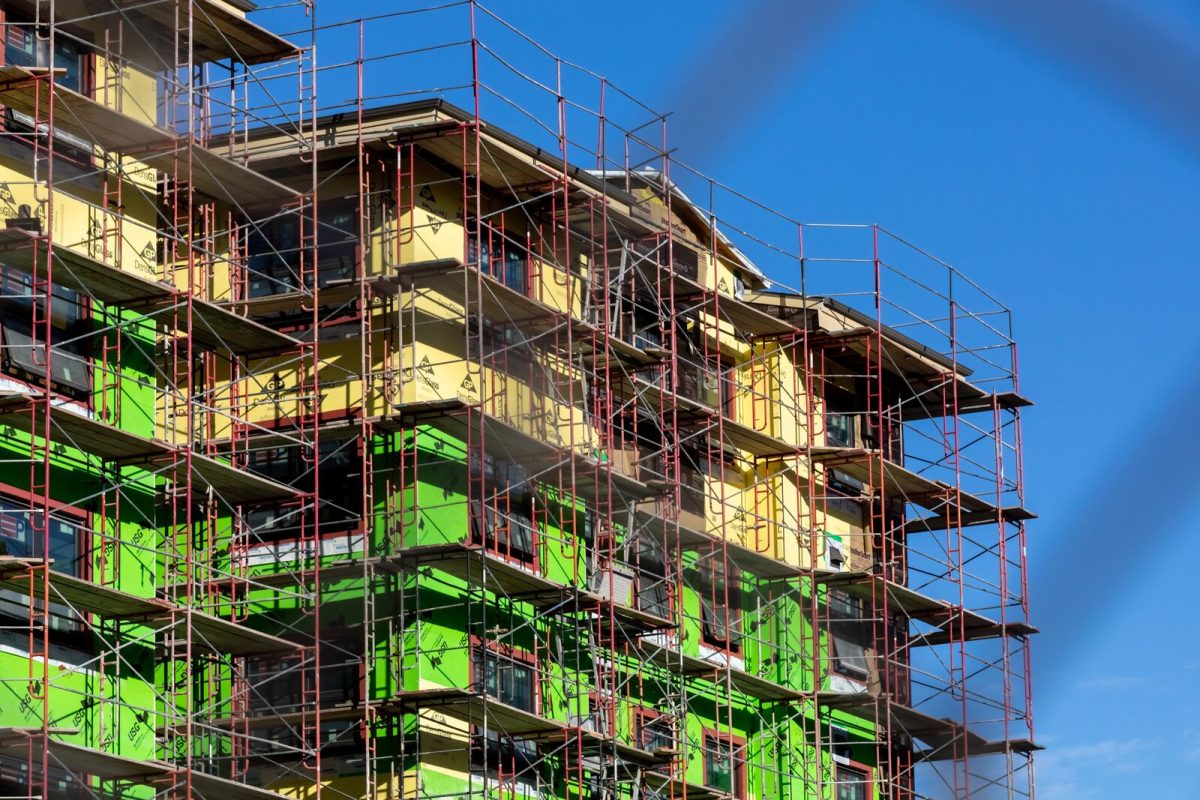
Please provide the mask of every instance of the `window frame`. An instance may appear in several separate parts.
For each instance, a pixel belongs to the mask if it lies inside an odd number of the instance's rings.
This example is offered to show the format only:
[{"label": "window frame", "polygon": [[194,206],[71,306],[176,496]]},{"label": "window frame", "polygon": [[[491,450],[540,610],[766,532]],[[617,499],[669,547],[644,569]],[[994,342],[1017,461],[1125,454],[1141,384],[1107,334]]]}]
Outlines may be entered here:
[{"label": "window frame", "polygon": [[[473,692],[477,689],[487,697],[495,701],[532,714],[540,715],[542,707],[542,689],[539,677],[537,660],[534,655],[525,649],[510,645],[505,645],[473,635],[471,639],[471,654],[469,672],[469,680]],[[528,667],[531,678],[530,693],[533,709],[523,709],[503,699],[490,694],[486,691],[486,673],[481,675],[479,670],[488,655]]]},{"label": "window frame", "polygon": [[[245,293],[247,299],[261,299],[307,291],[312,287],[301,287],[302,277],[299,270],[302,223],[313,224],[310,209],[277,216],[261,224],[248,227],[245,233],[247,243]],[[359,270],[357,250],[360,246],[358,222],[359,206],[358,200],[340,196],[319,202],[317,206],[315,275],[318,286],[325,288],[332,282],[344,278],[345,266],[341,264],[340,248],[349,247],[353,252],[350,278],[356,278]],[[293,222],[292,236],[284,248],[279,246],[282,228],[289,221]],[[332,220],[342,214],[349,214],[351,230],[344,230]],[[321,241],[322,233],[346,233],[345,237],[326,242]],[[263,292],[255,291],[256,281],[264,282],[270,291]],[[303,327],[311,323],[300,319],[294,327]],[[257,258],[269,262],[261,265],[250,263]],[[257,249],[259,239],[271,246]],[[289,312],[282,312],[278,316],[287,319]]]},{"label": "window frame", "polygon": [[[633,598],[636,609],[670,620],[674,620],[678,602],[676,587],[670,580],[667,557],[667,548],[652,539],[639,540],[634,552],[634,563],[630,564],[634,573]],[[665,593],[665,613],[659,614],[657,608],[652,610],[643,604],[643,594],[646,590],[643,586],[643,581],[660,585]],[[643,565],[643,558],[648,558],[652,564],[662,565],[661,574]],[[652,602],[656,607],[660,601],[655,600]],[[644,547],[645,543],[651,546]]]},{"label": "window frame", "polygon": [[648,746],[644,732],[646,727],[662,720],[666,722],[669,743],[665,749],[676,749],[678,745],[676,726],[672,717],[654,708],[643,705],[635,705],[630,709],[632,737],[634,746],[647,752],[654,753],[661,748],[652,748]]},{"label": "window frame", "polygon": [[[522,465],[509,459],[500,459],[490,454],[483,454],[482,461],[473,454],[468,460],[468,481],[482,481],[486,498],[468,500],[468,518],[469,540],[472,544],[483,546],[487,552],[503,560],[538,572],[541,567],[542,532],[537,521],[538,500],[539,494]],[[528,521],[530,552],[514,551],[511,528],[514,523],[514,509],[519,506],[523,513],[522,521]],[[506,547],[502,547],[499,537],[487,530],[488,517],[493,516],[498,519],[506,515],[510,529]],[[511,483],[512,470],[525,473],[524,479],[515,485]],[[508,504],[507,512],[502,512],[495,502],[506,497]],[[508,484],[500,485],[500,464],[506,465],[502,468]],[[517,503],[513,499],[514,487],[517,491]]]},{"label": "window frame", "polygon": [[[363,640],[359,637],[349,635],[322,640],[321,695],[319,701],[322,708],[357,707],[362,701],[361,655]],[[251,685],[265,685],[276,680],[295,681],[295,691],[287,693],[288,702],[276,702],[277,698],[268,690],[266,699],[252,695],[248,703],[247,715],[253,719],[270,717],[280,713],[280,706],[288,713],[301,710],[305,702],[303,695],[303,655],[297,652],[285,651],[250,655],[246,660],[246,676]],[[339,655],[339,651],[360,652],[358,665],[351,658],[336,665],[327,663],[330,657]],[[336,691],[331,686],[332,675],[343,671],[356,673]],[[262,671],[251,676],[250,664],[262,664]],[[340,697],[327,697],[336,693]],[[288,664],[296,660],[294,667]]]},{"label": "window frame", "polygon": [[[90,540],[95,537],[93,512],[50,498],[48,514],[75,526],[78,534],[76,544],[76,556],[80,574],[72,576],[91,582],[94,576]],[[71,648],[90,653],[94,652],[95,640],[88,632],[87,613],[72,615],[68,608],[66,614],[56,613],[55,607],[63,608],[63,604],[51,600],[50,614],[62,621],[59,626],[51,625],[50,633],[52,637],[68,643]],[[28,509],[33,501],[33,495],[30,491],[0,482],[0,500]],[[9,618],[7,614],[0,613],[0,619]]]},{"label": "window frame", "polygon": [[[69,41],[79,49],[80,69],[80,85],[78,89],[68,86],[63,87],[92,100],[96,99],[96,77],[98,60],[94,35],[88,30],[75,24],[60,21],[54,25],[67,35]],[[0,3],[0,64],[7,64],[8,27],[21,28],[35,25],[33,11],[25,7],[13,8],[13,2]],[[95,169],[95,154],[93,149],[59,138],[54,147],[55,157],[88,170]],[[17,140],[32,146],[36,131],[19,122],[9,114],[9,110],[0,104],[0,128]],[[14,11],[17,19],[11,21]],[[55,60],[51,54],[51,67]]]},{"label": "window frame", "polygon": [[729,748],[729,757],[733,764],[730,793],[736,800],[742,800],[747,797],[748,771],[745,757],[746,739],[731,733],[723,733],[715,729],[704,728],[702,736],[704,744],[702,752],[704,771],[704,786],[720,790],[720,788],[710,781],[713,757],[716,748],[710,747],[710,742],[722,744]]},{"label": "window frame", "polygon": [[[317,541],[348,535],[366,535],[366,526],[360,502],[358,509],[352,510],[356,517],[326,521],[321,520],[319,511],[317,522]],[[265,545],[278,545],[301,541],[296,530],[300,523],[288,524],[276,530],[267,529],[268,522],[251,525],[251,536],[245,547],[250,550]],[[348,448],[352,450],[351,463],[356,465],[356,473],[361,481],[363,461],[357,448],[361,446],[356,435],[344,440],[335,439],[321,442],[322,447],[327,444],[334,446],[334,452]],[[296,505],[296,500],[284,500],[277,502],[255,503],[242,513],[244,518],[270,510],[288,509]],[[246,469],[256,475],[294,487],[299,476],[284,481],[273,474],[257,471],[251,465],[254,453],[247,454]],[[304,465],[298,453],[301,445],[283,445],[260,449],[257,453],[285,451]],[[318,455],[318,464],[324,462],[327,456]],[[355,489],[350,495],[356,497],[361,493]],[[327,415],[320,415],[322,420],[328,419]],[[335,469],[331,464],[327,469]]]},{"label": "window frame", "polygon": [[[80,67],[80,87],[76,89],[69,87],[63,87],[89,98],[95,99],[96,83],[95,79],[97,62],[94,37],[90,31],[71,22],[59,21],[54,26],[66,32],[70,41],[79,49]],[[0,42],[4,43],[0,51],[0,63],[6,64],[8,26],[20,28],[37,25],[32,11],[22,8],[15,9],[16,20],[10,20],[10,15],[14,15],[13,2],[0,3]]]},{"label": "window frame", "polygon": [[[485,220],[481,223],[477,217],[471,215],[466,218],[464,225],[466,234],[466,260],[469,265],[473,265],[486,276],[525,297],[533,297],[533,282],[532,256],[528,244],[523,244],[504,229],[502,215],[499,227]],[[510,270],[515,268],[520,280],[511,282]],[[499,244],[500,259],[493,258],[495,244]],[[514,259],[509,258],[509,254],[516,255]],[[514,286],[512,282],[518,282],[520,286]]]},{"label": "window frame", "polygon": [[[711,565],[703,570],[703,591],[700,595],[702,642],[731,656],[742,656],[743,650],[744,628],[744,615],[740,600],[742,592],[742,570],[735,564],[720,556],[710,556]],[[720,611],[724,612],[725,620],[724,625],[725,637],[718,637],[714,622],[709,619],[708,614],[716,615]]]},{"label": "window frame", "polygon": [[732,359],[723,356],[719,358],[718,389],[717,396],[720,413],[728,420],[735,423],[739,423],[738,404],[740,383],[738,373],[740,366]]},{"label": "window frame", "polygon": [[842,800],[841,793],[841,788],[844,784],[841,778],[841,772],[846,771],[861,776],[862,780],[857,782],[864,787],[862,796],[862,800],[871,800],[872,794],[871,790],[874,782],[874,768],[868,765],[860,763],[848,758],[844,759],[838,758],[833,761],[835,766],[834,777],[835,788],[834,793],[834,800]]},{"label": "window frame", "polygon": [[[50,317],[51,337],[48,348],[53,355],[78,363],[85,372],[78,385],[60,380],[51,372],[51,393],[78,402],[91,410],[95,388],[94,307],[89,297],[59,284],[50,283],[51,309],[59,309],[66,305],[74,309],[62,325],[55,324],[54,316]],[[45,373],[36,373],[25,366],[13,352],[16,348],[27,348],[30,352],[30,362],[35,361],[37,349],[46,350],[46,343],[40,341],[35,346],[32,325],[34,313],[33,305],[39,302],[32,297],[33,279],[29,273],[0,262],[0,374],[34,389]],[[18,305],[24,302],[27,297],[31,307],[27,310],[18,310]],[[10,336],[28,338],[28,343],[10,341]],[[69,293],[75,297],[62,297],[63,292]],[[42,300],[43,312],[47,303]]]},{"label": "window frame", "polygon": [[[870,679],[873,644],[869,621],[865,620],[866,606],[862,600],[840,590],[830,589],[825,601],[829,622],[829,659],[832,672],[842,677],[862,683],[866,682]],[[838,655],[839,641],[848,641],[849,637],[836,634],[834,628],[839,625],[859,627],[864,642],[847,642],[861,651],[861,655]],[[836,604],[852,604],[855,616],[844,616],[845,611],[834,611]],[[860,669],[853,666],[847,666],[847,660],[861,658],[863,665]]]}]

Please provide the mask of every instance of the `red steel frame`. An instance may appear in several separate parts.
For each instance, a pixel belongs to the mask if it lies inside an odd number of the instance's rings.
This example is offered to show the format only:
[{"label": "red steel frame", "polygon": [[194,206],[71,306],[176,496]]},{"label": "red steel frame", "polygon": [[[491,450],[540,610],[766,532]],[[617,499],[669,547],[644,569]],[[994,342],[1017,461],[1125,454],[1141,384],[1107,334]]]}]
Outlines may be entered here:
[{"label": "red steel frame", "polygon": [[[936,687],[923,667],[914,666],[912,622],[898,626],[887,588],[872,580],[865,607],[879,672],[865,717],[875,720],[876,764],[870,774],[882,797],[917,798],[922,772],[939,764],[896,746],[906,740],[904,708],[917,705],[914,674],[934,698],[951,697],[960,729],[977,721],[979,672],[999,670],[1002,696],[986,702],[998,714],[1000,742],[1033,742],[1030,654],[1025,638],[1000,636],[998,654],[979,655],[964,611],[991,593],[1001,626],[1029,625],[1024,519],[1013,519],[1002,510],[1024,502],[1020,408],[1000,399],[1020,391],[1012,328],[992,327],[989,314],[1007,320],[1007,309],[990,310],[990,298],[956,270],[924,255],[877,226],[863,226],[870,252],[844,256],[812,253],[825,226],[804,225],[753,202],[671,158],[665,117],[625,94],[610,81],[549,53],[475,0],[458,3],[466,9],[466,40],[445,45],[469,50],[470,77],[460,88],[469,99],[469,118],[438,134],[462,137],[463,298],[490,291],[481,260],[504,269],[504,255],[532,201],[519,201],[503,211],[491,211],[482,185],[488,132],[483,110],[534,117],[533,106],[513,102],[487,69],[498,64],[514,84],[545,93],[553,102],[545,132],[560,166],[548,168],[540,200],[549,204],[549,224],[525,226],[525,293],[550,307],[543,292],[553,261],[569,266],[574,256],[587,260],[588,280],[581,292],[592,316],[579,325],[572,309],[550,312],[534,333],[541,347],[560,357],[587,351],[589,389],[542,377],[541,395],[559,394],[567,409],[585,408],[592,438],[569,423],[555,463],[537,478],[558,488],[570,508],[587,497],[594,515],[592,566],[603,578],[591,593],[564,598],[563,609],[590,615],[597,650],[612,654],[596,663],[594,692],[602,718],[613,723],[619,698],[636,700],[649,693],[644,675],[627,676],[617,666],[619,658],[649,658],[660,651],[673,664],[679,637],[668,628],[639,638],[619,626],[614,566],[620,563],[618,530],[634,515],[617,486],[618,468],[611,460],[580,460],[589,445],[613,454],[630,446],[654,453],[656,505],[663,521],[659,539],[670,580],[672,615],[682,617],[675,595],[683,583],[686,563],[681,520],[685,442],[703,437],[701,451],[720,476],[705,494],[710,529],[729,532],[728,445],[747,413],[750,429],[777,436],[770,387],[787,381],[771,371],[768,353],[787,353],[802,367],[789,377],[801,441],[789,452],[741,458],[753,476],[750,551],[776,556],[783,548],[787,522],[760,518],[766,506],[783,515],[785,496],[801,516],[787,534],[807,553],[804,573],[758,592],[772,601],[789,593],[802,596],[811,624],[804,656],[807,671],[805,699],[792,710],[798,719],[812,719],[813,764],[804,765],[819,794],[827,783],[834,717],[827,712],[829,617],[817,586],[829,579],[825,532],[829,523],[827,469],[821,453],[827,357],[861,341],[864,412],[879,451],[866,455],[864,533],[885,579],[911,586],[921,556],[908,538],[942,535],[938,577],[948,605],[943,627],[950,660]],[[168,327],[171,329],[169,383],[176,393],[164,399],[166,421],[186,417],[170,471],[173,542],[183,573],[172,585],[172,646],[187,666],[172,698],[179,718],[167,726],[179,763],[176,797],[193,796],[194,742],[201,736],[192,685],[215,677],[193,649],[197,612],[221,613],[241,623],[249,612],[249,562],[234,560],[231,576],[216,576],[205,566],[222,516],[211,496],[198,509],[192,498],[205,494],[195,480],[194,449],[187,444],[201,439],[205,455],[217,455],[212,432],[220,426],[211,413],[198,424],[189,399],[230,393],[231,415],[250,417],[253,364],[233,353],[202,352],[191,333],[197,323],[197,301],[211,299],[212,255],[222,224],[228,237],[231,300],[249,300],[246,255],[250,230],[193,190],[196,149],[219,139],[212,84],[193,56],[194,7],[176,3],[175,66],[187,79],[172,86],[177,98],[187,100],[171,178],[167,265],[187,264]],[[615,231],[631,227],[609,195],[631,193],[637,183],[663,198],[668,218],[688,212],[677,185],[704,189],[708,207],[697,212],[707,228],[707,241],[696,247],[713,259],[735,260],[734,244],[777,275],[797,277],[800,302],[818,301],[815,274],[829,264],[867,268],[861,286],[846,288],[862,311],[862,330],[835,339],[810,324],[804,313],[787,334],[746,334],[748,393],[728,374],[722,346],[731,320],[748,305],[703,280],[681,294],[676,255],[685,248],[672,224],[649,224],[640,244],[650,247],[638,270],[613,262],[635,251]],[[364,134],[371,65],[386,60],[367,46],[368,30],[388,17],[446,9],[405,9],[319,27],[310,19],[312,49],[323,32],[352,28],[358,38],[356,58],[339,64],[331,59],[332,76],[342,67],[354,71],[352,100],[358,202],[359,373],[364,387],[363,409],[356,419],[361,459],[363,556],[370,555],[378,484],[373,449],[374,432],[394,429],[401,443],[397,468],[382,479],[388,533],[385,552],[404,550],[420,502],[416,445],[409,446],[419,424],[411,417],[388,420],[386,427],[367,413],[367,399],[403,393],[405,344],[401,334],[377,342],[373,309],[384,306],[367,277],[372,197],[390,189]],[[296,645],[304,657],[301,738],[306,756],[300,770],[318,798],[326,776],[321,763],[321,492],[318,465],[323,422],[320,337],[315,333],[329,320],[322,318],[318,253],[319,148],[306,155],[310,184],[293,203],[300,221],[300,291],[313,336],[297,341],[300,413],[289,425],[315,475],[312,490],[301,496],[299,551],[312,561],[298,570],[291,590],[302,595],[311,638]],[[944,481],[944,529],[927,535],[894,530],[888,440],[898,412],[889,405],[889,348],[897,331],[919,329],[938,341],[948,363],[934,391],[942,455],[930,463]],[[477,458],[479,474],[468,479],[468,502],[507,520],[509,496],[486,485],[484,458],[500,448],[490,440],[487,419],[514,414],[502,380],[512,374],[508,345],[491,352],[483,304],[463,307],[464,347],[479,396],[455,412],[467,419],[467,459]],[[50,509],[52,192],[47,193],[46,231],[36,241],[33,296],[46,296],[44,312],[34,303],[34,340],[45,342],[44,392],[31,403],[30,511],[48,553]],[[620,293],[635,297],[640,281],[658,300],[660,348],[640,370],[628,366],[612,332],[621,326]],[[30,683],[41,682],[42,742],[50,741],[50,567],[48,562],[33,568],[42,571],[41,597],[30,598]],[[417,237],[417,146],[413,141],[396,140],[394,264],[400,265],[402,246]],[[945,290],[922,284],[923,301],[945,309],[908,308],[886,291],[898,267],[888,261],[888,248],[932,262],[948,284]],[[994,348],[1008,348],[1008,361],[997,367],[987,426],[969,419],[960,394],[959,365],[988,363]],[[246,678],[235,679],[230,711],[232,774],[243,779],[252,767],[250,688]],[[995,463],[983,470],[991,484],[995,542],[967,531],[966,497],[980,493],[976,439],[985,438]],[[576,786],[584,787],[589,769],[616,781],[616,763],[610,756],[585,767],[586,730],[582,713],[551,750],[568,755]],[[956,798],[979,791],[970,740],[958,734],[950,738],[947,781]],[[722,664],[716,671],[720,726],[733,731],[739,699],[737,654],[727,640]],[[315,139],[319,112],[315,58],[297,70],[298,128]],[[699,552],[701,561],[720,559],[726,632],[730,631],[731,576],[743,545],[721,534]],[[1003,776],[984,780],[1033,797],[1028,749],[1006,748]],[[543,80],[506,61],[488,38],[533,48],[552,77]],[[716,407],[687,405],[685,372],[698,368],[716,381]],[[686,747],[664,764],[667,797],[685,798],[696,792],[688,783]],[[380,711],[367,703],[360,728],[372,792]],[[245,467],[255,425],[229,424],[233,463]],[[374,611],[364,610],[363,698],[367,696],[375,644]],[[102,256],[120,255],[121,215],[104,214]],[[30,775],[38,759],[43,797],[49,794],[49,748],[30,739]],[[595,163],[603,188],[581,193],[572,160]],[[101,413],[119,417],[119,369],[103,385]],[[678,319],[695,319],[701,362],[698,366],[682,340]],[[45,183],[54,186],[55,137],[32,137],[46,159]],[[572,98],[572,87],[585,77],[595,87],[596,109]],[[103,209],[121,209],[123,183],[103,184]],[[680,683],[658,687],[678,712],[686,706],[686,688]],[[48,97],[44,124],[54,129],[54,95],[49,74],[36,79]],[[979,345],[960,329],[983,326],[997,334],[988,345]],[[238,134],[232,103],[227,152],[234,153],[248,139]],[[554,649],[549,639],[536,639],[531,659],[538,665]],[[555,527],[576,535],[576,515],[561,511]],[[775,239],[751,231],[754,219],[786,232]],[[501,772],[495,780],[516,796],[518,775]],[[647,400],[638,380],[653,372],[657,390]],[[101,363],[121,362],[120,336]],[[121,518],[118,492],[110,504],[106,494],[104,512]],[[237,540],[251,536],[235,512],[233,535]],[[364,558],[363,587],[371,587],[374,567]],[[994,564],[995,575],[977,573],[981,560]],[[641,124],[618,125],[634,108]],[[979,313],[963,298],[983,301],[989,310]],[[101,581],[117,563],[100,562]],[[399,52],[397,58],[428,53],[428,48]],[[642,438],[651,422],[659,441]],[[613,140],[620,140],[620,156],[610,157]],[[913,513],[912,498],[894,493]],[[482,630],[487,630],[487,609],[481,604]],[[373,592],[364,588],[364,604],[373,603]]]}]

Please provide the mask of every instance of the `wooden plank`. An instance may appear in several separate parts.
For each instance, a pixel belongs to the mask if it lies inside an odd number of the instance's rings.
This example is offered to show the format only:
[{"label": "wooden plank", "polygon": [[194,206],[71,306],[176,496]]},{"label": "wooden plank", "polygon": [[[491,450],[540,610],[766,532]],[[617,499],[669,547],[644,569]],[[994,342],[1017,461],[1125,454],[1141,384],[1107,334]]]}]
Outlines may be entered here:
[{"label": "wooden plank", "polygon": [[677,798],[685,797],[689,800],[734,800],[733,795],[701,784],[694,783],[663,773],[649,771],[644,774],[645,783],[662,796]]},{"label": "wooden plank", "polygon": [[[296,191],[232,159],[155,126],[113,109],[59,84],[55,84],[53,110],[56,129],[97,145],[105,150],[131,157],[170,176],[179,175],[180,180],[189,180],[197,190],[213,198],[247,206],[274,205],[297,196]],[[0,103],[39,122],[47,119],[50,112],[48,72],[45,68],[0,67]]]},{"label": "wooden plank", "polygon": [[[956,502],[965,512],[996,514],[995,506],[979,497],[963,492],[957,492],[947,483],[925,477],[885,458],[880,451],[853,447],[812,447],[809,451],[812,462],[837,470],[875,489],[883,488],[891,497],[902,496],[906,500],[932,511],[943,513]],[[883,480],[882,487],[871,484],[881,476]]]},{"label": "wooden plank", "polygon": [[[1024,623],[1003,623],[968,618],[964,623],[965,641],[974,641],[1005,637],[1024,637],[1038,633],[1038,629]],[[959,635],[944,628],[912,637],[909,641],[910,646],[934,646],[947,644],[958,641]]]},{"label": "wooden plank", "polygon": [[[96,614],[106,618],[143,622],[153,627],[153,620],[169,613],[171,606],[160,600],[138,596],[62,573],[51,572],[49,584],[52,602],[63,602],[78,612]],[[42,560],[0,556],[0,587],[29,595],[43,596],[45,572],[36,568],[42,564]]]},{"label": "wooden plank", "polygon": [[398,420],[419,421],[463,441],[487,442],[488,452],[521,464],[538,480],[536,476],[562,466],[574,465],[576,476],[575,495],[581,499],[594,501],[607,491],[609,479],[615,495],[635,500],[648,498],[660,494],[659,490],[621,471],[615,462],[600,460],[563,446],[559,447],[508,422],[457,399],[400,404],[394,407]]},{"label": "wooden plank", "polygon": [[[184,627],[185,610],[158,599],[141,597],[75,577],[52,571],[50,575],[50,595],[53,602],[61,601],[81,613],[94,614],[106,618],[133,622],[160,630]],[[222,653],[241,655],[272,652],[287,652],[295,649],[296,645],[280,638],[198,611],[192,611],[192,642]],[[39,596],[43,590],[45,573],[29,567],[38,565],[41,560],[0,557],[0,587],[29,594],[31,589]]]},{"label": "wooden plank", "polygon": [[742,570],[761,578],[772,579],[794,578],[806,574],[804,569],[780,560],[769,554],[759,552],[731,540],[723,540],[717,536],[704,531],[694,530],[685,525],[667,521],[652,504],[645,504],[634,512],[634,524],[640,530],[648,532],[652,541],[666,543],[669,548],[677,547],[688,552],[709,552],[724,548],[730,560]]},{"label": "wooden plank", "polygon": [[585,612],[594,614],[596,623],[603,624],[605,610],[611,609],[617,625],[627,633],[634,631],[639,634],[646,631],[676,627],[671,621],[571,585],[558,582],[521,568],[482,548],[461,543],[414,546],[401,551],[399,561],[409,567],[432,566],[461,580],[477,584],[485,579],[512,599],[529,603],[542,612],[557,611],[563,613]]},{"label": "wooden plank", "polygon": [[[269,653],[280,653],[296,651],[297,647],[295,643],[202,612],[192,611],[191,617],[192,642],[220,653],[240,656]],[[184,614],[176,613],[177,627],[185,627],[183,622]]]},{"label": "wooden plank", "polygon": [[[177,456],[181,465],[186,456],[165,443],[136,435],[75,412],[61,405],[51,405],[51,439],[112,462],[130,466],[137,466],[171,480]],[[194,451],[190,455],[193,474],[192,491],[204,495],[211,486],[215,496],[232,505],[291,498],[297,494],[295,489]],[[39,396],[31,393],[0,390],[0,422],[29,434],[34,426],[28,406]]]},{"label": "wooden plank", "polygon": [[682,652],[674,646],[668,648],[656,647],[641,657],[646,662],[673,673],[705,680],[720,685],[728,675],[730,685],[744,695],[768,702],[788,702],[802,699],[806,695],[798,690],[783,686],[767,679],[721,663],[708,661]]},{"label": "wooden plank", "polygon": [[[652,365],[662,360],[662,352],[648,352],[618,338],[592,324],[517,291],[490,275],[478,273],[475,268],[464,267],[458,259],[441,259],[435,261],[412,263],[398,268],[398,283],[416,289],[433,291],[465,309],[479,309],[485,319],[500,325],[513,325],[535,333],[542,333],[570,325],[572,335],[571,345],[575,353],[580,353],[592,364],[600,363],[606,355],[615,361],[633,368]],[[566,336],[553,340],[565,350]],[[550,337],[538,340],[546,347]]]},{"label": "wooden plank", "polygon": [[961,636],[968,641],[1006,636],[1024,636],[1036,633],[1036,629],[1024,623],[1002,624],[983,615],[943,600],[931,597],[899,584],[870,573],[860,572],[828,572],[817,575],[817,582],[865,601],[868,605],[885,598],[889,608],[915,620],[934,626],[937,631],[915,635],[910,643],[914,645],[936,645],[958,640],[960,620],[962,627]]},{"label": "wooden plank", "polygon": [[[52,251],[54,256],[54,283],[105,303],[143,312],[165,330],[178,325],[184,332],[188,331],[185,309],[188,298],[173,287],[128,271],[109,266],[67,247],[55,246]],[[299,348],[299,341],[207,300],[192,298],[192,339],[205,349],[241,353]],[[0,230],[0,251],[7,266],[29,274],[36,268],[44,272],[44,265],[36,255],[45,244],[35,233],[19,229]]]},{"label": "wooden plank", "polygon": [[954,720],[936,718],[914,708],[891,702],[886,702],[878,696],[865,692],[821,692],[816,696],[817,705],[846,712],[870,721],[877,726],[890,721],[893,732],[902,731],[936,749],[952,747],[956,741],[971,748],[985,745],[988,740]]},{"label": "wooden plank", "polygon": [[176,5],[172,2],[137,0],[119,0],[121,10],[130,17],[132,23],[151,21],[161,27],[161,35],[172,38],[178,28],[181,39],[179,47],[188,48],[188,30],[191,29],[192,51],[196,61],[218,61],[228,59],[249,64],[269,62],[296,56],[299,52],[297,46],[246,18],[241,14],[214,0],[192,0],[194,10],[189,19],[187,4],[182,2],[179,9],[180,21],[176,21]]},{"label": "wooden plank", "polygon": [[[799,453],[803,448],[797,445],[792,445],[780,438],[764,432],[758,431],[749,426],[724,417],[719,428],[725,442],[741,450],[758,457],[776,457]],[[713,422],[714,436],[717,436],[717,423]]]},{"label": "wooden plank", "polygon": [[567,727],[565,722],[554,720],[508,705],[488,696],[462,688],[447,687],[406,691],[397,694],[395,701],[400,708],[407,711],[426,709],[441,713],[464,722],[483,724],[486,716],[488,728],[511,736],[523,738],[537,738],[564,731]]},{"label": "wooden plank", "polygon": [[1014,506],[999,509],[974,512],[967,512],[951,517],[943,515],[929,516],[910,520],[905,523],[902,530],[905,535],[922,532],[943,532],[956,529],[960,525],[966,527],[991,524],[995,524],[1000,520],[1007,522],[1024,521],[1037,518],[1035,514],[1021,507]]}]

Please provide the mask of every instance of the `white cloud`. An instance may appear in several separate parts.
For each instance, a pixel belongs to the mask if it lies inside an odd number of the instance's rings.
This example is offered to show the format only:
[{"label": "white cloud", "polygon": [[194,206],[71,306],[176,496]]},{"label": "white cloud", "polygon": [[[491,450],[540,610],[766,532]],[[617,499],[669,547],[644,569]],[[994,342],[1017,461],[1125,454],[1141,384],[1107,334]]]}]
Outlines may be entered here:
[{"label": "white cloud", "polygon": [[1037,757],[1038,793],[1041,800],[1080,800],[1100,796],[1106,774],[1127,773],[1139,770],[1149,761],[1149,755],[1154,743],[1143,739],[1131,739],[1125,740],[1108,739],[1086,744],[1053,748]]}]

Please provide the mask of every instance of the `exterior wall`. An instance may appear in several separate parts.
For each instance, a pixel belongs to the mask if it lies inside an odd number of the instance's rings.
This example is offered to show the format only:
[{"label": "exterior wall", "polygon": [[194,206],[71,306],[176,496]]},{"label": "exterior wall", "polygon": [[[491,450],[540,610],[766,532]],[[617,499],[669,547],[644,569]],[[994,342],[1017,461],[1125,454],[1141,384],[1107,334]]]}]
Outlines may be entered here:
[{"label": "exterior wall", "polygon": [[[145,626],[92,619],[89,625],[65,622],[66,608],[57,602],[51,636],[48,686],[42,685],[43,665],[40,657],[31,657],[29,635],[9,628],[0,634],[0,727],[41,728],[44,713],[52,727],[63,729],[61,740],[135,758],[155,758],[156,701],[153,633]],[[0,218],[36,217],[58,248],[70,249],[118,268],[155,275],[154,177],[125,159],[123,221],[112,207],[104,208],[104,180],[116,197],[118,177],[92,171],[101,165],[99,151],[91,163],[56,161],[58,189],[46,191],[44,162],[35,176],[32,146],[9,135],[0,138]],[[154,552],[158,540],[157,480],[135,467],[105,467],[67,442],[55,441],[49,449],[51,501],[68,508],[61,513],[79,526],[82,577],[139,597],[154,597],[162,568]],[[58,400],[73,411],[143,437],[154,434],[154,330],[136,313],[91,303],[94,363],[90,366],[91,393]],[[119,82],[103,58],[96,57],[96,98],[127,110],[147,109],[151,119],[157,104],[154,76],[133,66],[124,70]],[[30,505],[31,476],[41,467],[30,463],[30,435],[0,425],[0,495]],[[0,386],[10,391],[29,391],[26,381],[4,374]],[[83,3],[59,2],[59,14],[81,12]],[[8,513],[4,524],[23,529],[29,519]],[[5,591],[10,603],[29,605],[15,590]],[[123,655],[118,665],[109,653],[119,644]],[[90,28],[85,34],[102,37],[100,28]]]}]

